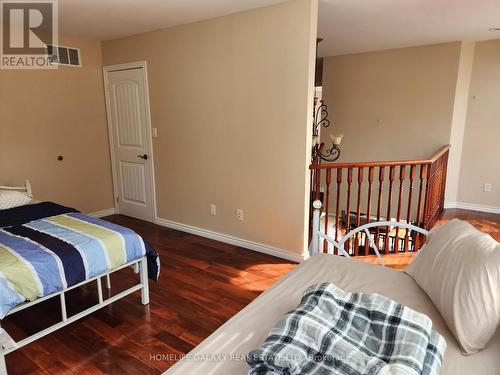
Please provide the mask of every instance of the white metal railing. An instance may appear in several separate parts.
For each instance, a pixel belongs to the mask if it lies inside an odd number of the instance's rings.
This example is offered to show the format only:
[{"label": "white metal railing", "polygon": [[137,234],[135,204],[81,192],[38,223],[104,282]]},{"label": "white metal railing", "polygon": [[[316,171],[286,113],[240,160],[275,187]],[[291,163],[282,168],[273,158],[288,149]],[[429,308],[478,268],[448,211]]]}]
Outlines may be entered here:
[{"label": "white metal railing", "polygon": [[390,221],[381,221],[368,223],[360,226],[347,233],[344,237],[337,242],[334,238],[324,233],[320,230],[320,223],[322,203],[318,200],[313,202],[313,218],[312,239],[310,249],[310,255],[314,255],[322,252],[321,247],[326,240],[329,243],[338,250],[339,255],[350,257],[349,253],[344,248],[344,244],[359,233],[364,232],[368,241],[370,246],[374,251],[381,264],[384,265],[384,262],[379,250],[374,241],[373,234],[369,232],[371,228],[382,227],[401,228],[411,230],[428,237],[429,231],[406,222]]}]

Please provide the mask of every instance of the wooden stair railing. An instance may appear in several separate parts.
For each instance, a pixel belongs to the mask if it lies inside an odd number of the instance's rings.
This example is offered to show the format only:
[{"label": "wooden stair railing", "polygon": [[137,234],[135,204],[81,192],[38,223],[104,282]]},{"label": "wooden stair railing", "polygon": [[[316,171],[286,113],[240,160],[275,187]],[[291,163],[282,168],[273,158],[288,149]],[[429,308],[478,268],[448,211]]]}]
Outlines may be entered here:
[{"label": "wooden stair railing", "polygon": [[[311,205],[314,200],[320,200],[322,204],[321,230],[337,240],[354,228],[373,221],[403,221],[430,230],[434,225],[443,211],[448,159],[450,146],[446,146],[428,160],[413,160],[345,163],[322,163],[317,157],[311,165]],[[424,241],[421,235],[406,229],[399,230],[393,227],[373,228],[372,236],[377,247],[384,254],[395,253],[404,253],[418,251]],[[372,255],[366,233],[361,233],[345,244],[345,250],[351,255]],[[327,251],[328,244],[325,240],[323,251]]]}]

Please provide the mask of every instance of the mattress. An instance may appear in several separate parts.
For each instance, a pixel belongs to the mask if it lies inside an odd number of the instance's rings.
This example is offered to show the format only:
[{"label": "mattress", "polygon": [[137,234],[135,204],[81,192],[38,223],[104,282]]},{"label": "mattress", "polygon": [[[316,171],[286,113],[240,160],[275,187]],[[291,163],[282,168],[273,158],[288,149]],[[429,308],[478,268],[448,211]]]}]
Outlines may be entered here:
[{"label": "mattress", "polygon": [[147,256],[149,277],[157,281],[159,269],[157,252],[137,234],[131,230],[112,223],[84,215],[74,209],[47,202],[37,204],[21,206],[0,211],[0,320],[16,306],[26,301],[30,301],[56,293],[83,282],[91,278],[102,275],[125,264],[133,262]]},{"label": "mattress", "polygon": [[447,340],[447,345],[441,375],[468,375],[473,374],[500,375],[500,328],[485,350],[471,356],[463,356],[456,341],[447,327],[441,316],[428,297],[409,276],[402,272],[392,269],[360,262],[337,256],[320,254],[312,257],[296,268],[227,322],[166,372],[167,375],[204,374],[246,374],[248,369],[244,356],[263,342],[272,326],[286,313],[298,305],[304,290],[310,285],[321,282],[331,282],[343,289],[350,292],[358,291],[372,293],[378,293],[410,307],[429,316],[433,322],[433,328]]}]

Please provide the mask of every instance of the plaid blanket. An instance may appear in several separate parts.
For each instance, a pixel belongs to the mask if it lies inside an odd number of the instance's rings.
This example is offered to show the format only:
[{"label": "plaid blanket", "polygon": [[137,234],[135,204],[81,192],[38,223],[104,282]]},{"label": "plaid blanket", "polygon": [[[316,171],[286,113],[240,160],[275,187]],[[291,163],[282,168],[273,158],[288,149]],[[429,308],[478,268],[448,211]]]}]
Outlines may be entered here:
[{"label": "plaid blanket", "polygon": [[404,375],[428,375],[439,374],[446,342],[439,334],[432,330],[432,321],[425,315],[377,294],[355,293],[347,293],[330,283],[323,283],[310,287],[306,290],[298,307],[284,316],[272,330],[262,346],[248,354],[249,375],[274,374],[295,374]]}]

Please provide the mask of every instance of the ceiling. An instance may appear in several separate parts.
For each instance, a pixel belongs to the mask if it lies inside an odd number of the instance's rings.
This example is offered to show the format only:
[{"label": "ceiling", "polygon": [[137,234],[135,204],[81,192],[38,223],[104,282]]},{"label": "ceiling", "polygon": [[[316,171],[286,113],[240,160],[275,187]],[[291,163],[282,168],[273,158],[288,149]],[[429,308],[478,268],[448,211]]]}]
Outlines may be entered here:
[{"label": "ceiling", "polygon": [[225,15],[284,2],[286,0],[59,0],[59,30],[61,34],[86,37],[101,40],[109,40],[155,30],[217,17]]},{"label": "ceiling", "polygon": [[473,41],[491,39],[500,39],[500,32],[489,32],[489,28],[500,27],[500,0],[320,0],[318,36],[325,39],[320,45],[319,55],[328,56],[364,52],[420,45],[466,40]]},{"label": "ceiling", "polygon": [[[483,40],[500,38],[500,32],[488,32],[489,28],[500,27],[500,0],[320,0],[318,35],[325,39],[320,45],[320,56],[327,56],[463,40]],[[167,27],[208,19],[233,13],[283,2],[285,0],[84,0],[59,0],[60,32],[68,35],[83,36],[100,40],[108,40]]]}]

